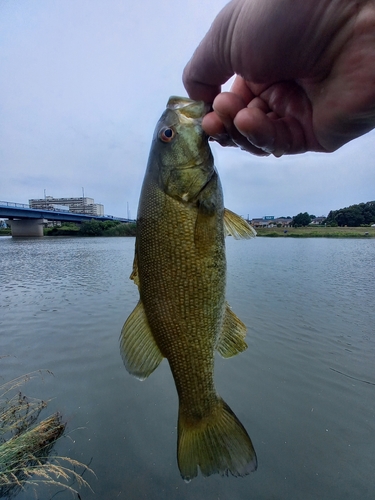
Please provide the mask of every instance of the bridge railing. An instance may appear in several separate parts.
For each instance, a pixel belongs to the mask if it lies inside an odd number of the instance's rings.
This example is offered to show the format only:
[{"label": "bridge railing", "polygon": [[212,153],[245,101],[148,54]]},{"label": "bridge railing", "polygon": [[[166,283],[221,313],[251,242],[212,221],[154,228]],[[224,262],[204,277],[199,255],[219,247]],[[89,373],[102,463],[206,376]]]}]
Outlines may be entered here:
[{"label": "bridge railing", "polygon": [[[86,213],[80,213],[72,212],[58,208],[50,208],[36,209],[32,208],[27,204],[3,201],[0,200],[0,207],[5,207],[13,209],[27,209],[31,212],[44,213],[47,219],[46,212],[57,212],[60,214],[75,218],[76,219],[83,215],[83,221],[91,218],[97,220],[104,219],[117,221],[124,222],[136,222],[130,219],[109,215],[97,215]],[[10,215],[17,217],[17,213],[13,213]],[[9,211],[6,216],[4,217],[9,217]],[[27,218],[27,216],[23,215],[22,218]],[[72,220],[71,218],[69,219],[60,219],[63,220]],[[53,220],[61,220],[59,219],[53,218]]]},{"label": "bridge railing", "polygon": [[47,206],[42,208],[32,208],[27,204],[26,204],[11,202],[1,201],[0,199],[0,206],[14,208],[19,208],[43,211],[51,211],[66,212],[70,212],[70,210],[67,210],[59,208],[51,207]]},{"label": "bridge railing", "polygon": [[24,204],[12,202],[0,201],[0,206],[5,206],[15,208],[30,208],[28,204]]}]

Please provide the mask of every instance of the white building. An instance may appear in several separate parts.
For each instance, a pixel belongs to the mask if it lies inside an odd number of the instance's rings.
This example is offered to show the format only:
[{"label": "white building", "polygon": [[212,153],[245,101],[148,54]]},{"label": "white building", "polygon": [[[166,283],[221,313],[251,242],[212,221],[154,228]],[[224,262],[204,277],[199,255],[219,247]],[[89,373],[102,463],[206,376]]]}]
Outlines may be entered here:
[{"label": "white building", "polygon": [[100,216],[104,215],[104,206],[101,204],[94,203],[94,199],[85,197],[69,198],[55,198],[51,196],[47,196],[42,199],[29,199],[29,207],[35,209],[54,210],[52,211],[60,210],[55,207],[61,206],[68,207],[69,211],[73,213],[86,214],[96,216]]},{"label": "white building", "polygon": [[270,216],[266,216],[262,218],[253,218],[250,222],[251,225],[255,228],[260,228],[264,227],[269,228],[280,226],[281,227],[288,227],[290,226],[292,222],[292,218],[281,217],[275,218]]}]

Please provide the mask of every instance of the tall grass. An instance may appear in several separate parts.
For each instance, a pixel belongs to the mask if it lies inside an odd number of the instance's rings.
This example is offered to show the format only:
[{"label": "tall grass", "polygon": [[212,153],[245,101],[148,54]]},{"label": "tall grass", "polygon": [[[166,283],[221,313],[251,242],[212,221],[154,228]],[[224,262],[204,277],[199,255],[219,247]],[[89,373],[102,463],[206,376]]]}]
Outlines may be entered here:
[{"label": "tall grass", "polygon": [[0,497],[11,498],[16,495],[28,484],[36,486],[48,484],[64,488],[78,494],[72,485],[76,483],[80,486],[90,486],[75,469],[91,470],[84,465],[68,457],[50,456],[56,442],[64,433],[65,427],[60,414],[56,413],[41,421],[37,421],[42,410],[48,405],[46,401],[28,398],[20,392],[20,387],[29,380],[43,372],[35,372],[28,375],[15,379],[0,386]]}]

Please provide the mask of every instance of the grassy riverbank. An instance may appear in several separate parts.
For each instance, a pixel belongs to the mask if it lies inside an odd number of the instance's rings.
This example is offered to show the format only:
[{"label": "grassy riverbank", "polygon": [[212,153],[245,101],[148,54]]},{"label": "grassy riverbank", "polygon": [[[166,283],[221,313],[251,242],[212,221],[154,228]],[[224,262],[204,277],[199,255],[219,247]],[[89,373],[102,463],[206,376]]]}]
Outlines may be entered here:
[{"label": "grassy riverbank", "polygon": [[260,228],[256,229],[258,237],[308,237],[310,238],[315,237],[338,238],[375,238],[375,228],[369,227],[335,227],[313,226],[305,226],[307,227],[291,228]]}]

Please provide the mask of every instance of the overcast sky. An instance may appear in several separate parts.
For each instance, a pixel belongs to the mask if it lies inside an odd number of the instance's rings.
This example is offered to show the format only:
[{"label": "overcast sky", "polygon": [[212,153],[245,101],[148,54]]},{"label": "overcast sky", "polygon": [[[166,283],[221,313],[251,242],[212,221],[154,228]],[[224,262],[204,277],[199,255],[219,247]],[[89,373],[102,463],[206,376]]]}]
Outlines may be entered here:
[{"label": "overcast sky", "polygon": [[[25,203],[31,198],[42,198],[45,194],[56,197],[82,196],[82,187],[86,196],[104,205],[105,214],[126,216],[128,202],[131,216],[136,217],[137,204],[154,128],[170,95],[186,95],[181,80],[182,69],[226,0],[143,0],[136,2],[122,0],[0,0],[0,200]],[[236,149],[213,146],[215,159],[223,184],[226,206],[244,216],[261,217],[265,215],[292,216],[305,211],[317,215],[327,215],[329,210],[375,199],[375,134],[372,132],[331,154],[308,154],[279,158],[258,158]]]}]

